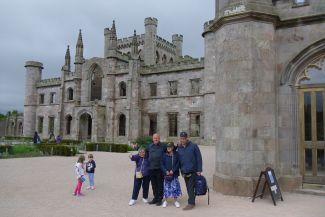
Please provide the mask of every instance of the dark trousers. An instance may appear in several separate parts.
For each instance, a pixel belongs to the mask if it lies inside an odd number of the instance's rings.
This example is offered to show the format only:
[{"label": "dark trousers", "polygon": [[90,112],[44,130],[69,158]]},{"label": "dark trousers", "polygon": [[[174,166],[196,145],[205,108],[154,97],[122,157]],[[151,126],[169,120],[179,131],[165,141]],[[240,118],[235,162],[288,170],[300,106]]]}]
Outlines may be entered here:
[{"label": "dark trousers", "polygon": [[195,188],[195,183],[197,174],[195,173],[189,173],[192,175],[189,177],[187,177],[189,174],[186,175],[185,173],[184,178],[186,185],[188,196],[189,197],[188,200],[188,204],[195,205],[195,196],[196,198],[194,190]]},{"label": "dark trousers", "polygon": [[134,175],[134,183],[132,197],[133,200],[137,200],[141,186],[142,185],[143,194],[143,198],[147,199],[148,198],[149,188],[150,180],[150,176],[144,176],[143,178],[139,179],[137,179]]},{"label": "dark trousers", "polygon": [[163,184],[164,176],[161,170],[159,169],[157,169],[153,170],[149,170],[150,176],[152,187],[153,192],[154,196],[154,200],[157,202],[162,201],[163,197]]}]

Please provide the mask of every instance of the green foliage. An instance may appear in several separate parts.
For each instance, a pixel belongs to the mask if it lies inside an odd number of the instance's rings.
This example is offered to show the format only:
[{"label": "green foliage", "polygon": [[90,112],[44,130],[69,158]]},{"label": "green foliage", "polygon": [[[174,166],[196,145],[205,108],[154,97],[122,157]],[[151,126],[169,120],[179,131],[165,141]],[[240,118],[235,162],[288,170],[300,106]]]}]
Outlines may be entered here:
[{"label": "green foliage", "polygon": [[5,120],[6,119],[6,115],[2,114],[1,112],[0,115],[0,120]]},{"label": "green foliage", "polygon": [[39,144],[41,145],[37,145],[37,147],[43,154],[47,155],[64,156],[74,156],[77,152],[77,151],[76,147],[72,147],[64,144]]},{"label": "green foliage", "polygon": [[35,145],[30,145],[18,144],[13,146],[13,154],[16,155],[20,155],[34,153],[39,153],[39,151]]},{"label": "green foliage", "polygon": [[115,144],[103,143],[97,142],[99,143],[86,143],[85,145],[86,147],[86,151],[95,151],[112,152],[124,153],[128,152],[128,150],[129,146],[126,144]]},{"label": "green foliage", "polygon": [[136,143],[137,143],[139,147],[144,147],[144,148],[148,145],[152,143],[152,137],[148,136],[143,136],[145,137],[138,137],[135,142]]},{"label": "green foliage", "polygon": [[11,145],[0,145],[0,153],[3,154],[3,153],[12,154],[13,152],[13,146]]},{"label": "green foliage", "polygon": [[34,139],[32,137],[28,137],[18,136],[5,136],[5,138],[4,136],[5,140],[9,140],[24,141],[31,141]]}]

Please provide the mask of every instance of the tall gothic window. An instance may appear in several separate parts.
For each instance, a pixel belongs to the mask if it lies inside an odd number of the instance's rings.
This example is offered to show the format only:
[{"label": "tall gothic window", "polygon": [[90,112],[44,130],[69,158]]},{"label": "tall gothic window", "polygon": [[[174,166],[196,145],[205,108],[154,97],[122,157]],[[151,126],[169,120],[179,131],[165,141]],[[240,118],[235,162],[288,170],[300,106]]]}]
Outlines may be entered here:
[{"label": "tall gothic window", "polygon": [[66,134],[69,135],[71,134],[71,128],[72,116],[70,115],[69,114],[66,118]]},{"label": "tall gothic window", "polygon": [[160,56],[158,51],[156,51],[156,64],[158,64],[160,60]]},{"label": "tall gothic window", "polygon": [[54,132],[54,122],[55,118],[52,116],[50,117],[49,117],[48,132],[49,134]]},{"label": "tall gothic window", "polygon": [[165,54],[164,54],[162,58],[162,63],[165,64],[166,64],[167,60],[167,58]]},{"label": "tall gothic window", "polygon": [[38,133],[41,133],[39,134],[43,133],[43,126],[44,118],[42,117],[38,117]]},{"label": "tall gothic window", "polygon": [[149,114],[149,122],[150,120],[149,127],[149,135],[151,136],[156,133],[157,133],[157,114]]},{"label": "tall gothic window", "polygon": [[193,137],[199,137],[200,135],[200,114],[198,113],[190,113],[190,136]]},{"label": "tall gothic window", "polygon": [[119,117],[119,136],[125,136],[126,134],[126,118],[124,114],[121,114]]},{"label": "tall gothic window", "polygon": [[68,100],[73,100],[73,90],[70,86],[70,88],[68,88]]},{"label": "tall gothic window", "polygon": [[168,118],[169,132],[169,136],[172,137],[177,137],[178,127],[177,121],[178,123],[177,117],[177,113],[170,113],[172,114],[168,114]]},{"label": "tall gothic window", "polygon": [[126,84],[123,80],[122,82],[120,82],[119,86],[119,90],[120,96],[126,96]]},{"label": "tall gothic window", "polygon": [[177,81],[169,81],[169,88],[170,92],[169,90],[170,95],[177,95],[177,88],[178,84],[177,86]]},{"label": "tall gothic window", "polygon": [[91,75],[91,101],[97,100],[101,100],[102,98],[102,73],[101,69],[97,66],[96,65]]},{"label": "tall gothic window", "polygon": [[54,104],[56,100],[55,97],[56,99],[56,92],[55,94],[54,92],[50,94],[50,104]]}]

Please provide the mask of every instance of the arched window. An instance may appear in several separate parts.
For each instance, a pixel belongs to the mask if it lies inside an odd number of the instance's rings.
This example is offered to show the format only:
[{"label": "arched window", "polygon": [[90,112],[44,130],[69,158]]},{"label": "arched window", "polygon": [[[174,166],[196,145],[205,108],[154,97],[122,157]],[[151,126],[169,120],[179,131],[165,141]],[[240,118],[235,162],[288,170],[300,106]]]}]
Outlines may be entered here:
[{"label": "arched window", "polygon": [[123,80],[122,82],[120,82],[119,86],[119,90],[120,96],[126,96],[126,84]]},{"label": "arched window", "polygon": [[72,116],[71,115],[67,115],[66,118],[66,135],[70,135],[71,133],[71,128]]},{"label": "arched window", "polygon": [[68,88],[68,94],[67,92],[68,96],[68,100],[73,100],[73,90],[70,86],[70,88]]},{"label": "arched window", "polygon": [[121,114],[119,117],[119,136],[125,136],[126,134],[126,118],[124,114]]},{"label": "arched window", "polygon": [[158,64],[160,60],[160,56],[158,51],[156,51],[156,64]]},{"label": "arched window", "polygon": [[100,68],[96,65],[93,70],[91,74],[91,96],[90,100],[93,101],[97,99],[97,100],[101,100],[102,96],[102,72]]},{"label": "arched window", "polygon": [[162,58],[162,63],[165,64],[166,64],[167,60],[167,58],[165,54],[164,54]]}]

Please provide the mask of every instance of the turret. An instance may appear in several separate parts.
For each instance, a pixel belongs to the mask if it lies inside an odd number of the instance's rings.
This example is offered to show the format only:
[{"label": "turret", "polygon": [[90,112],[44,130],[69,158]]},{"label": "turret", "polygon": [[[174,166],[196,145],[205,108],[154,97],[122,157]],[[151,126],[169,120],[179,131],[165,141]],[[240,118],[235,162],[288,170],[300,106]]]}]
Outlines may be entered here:
[{"label": "turret", "polygon": [[172,42],[176,47],[176,58],[182,57],[182,51],[183,39],[183,35],[174,34],[173,36],[172,34]]},{"label": "turret", "polygon": [[80,73],[81,75],[82,65],[84,63],[83,52],[83,43],[81,31],[80,29],[79,32],[77,43],[76,46],[75,63],[74,62],[75,66],[75,71],[76,73]]},{"label": "turret", "polygon": [[115,24],[115,22],[113,19],[113,23],[111,29],[107,28],[104,29],[104,39],[105,37],[104,45],[105,43],[104,52],[104,56],[105,58],[116,57],[117,53],[117,36]]},{"label": "turret", "polygon": [[70,72],[71,70],[71,58],[70,53],[69,46],[68,44],[65,56],[65,63],[63,67],[62,68],[63,71],[66,72]]},{"label": "turret", "polygon": [[41,81],[42,75],[43,64],[39,62],[31,61],[27,61],[25,64],[26,71],[25,82],[25,90],[24,111],[24,121],[23,132],[24,136],[33,136],[34,132],[36,128],[36,108],[38,104],[38,95],[36,86],[39,81]]},{"label": "turret", "polygon": [[156,62],[156,42],[157,28],[158,20],[155,18],[147,17],[149,18],[145,18],[144,25],[145,23],[145,33],[144,52],[144,61],[146,65],[154,65]]},{"label": "turret", "polygon": [[136,30],[134,30],[134,33],[131,45],[131,58],[135,60],[139,59],[138,44],[137,39]]}]

